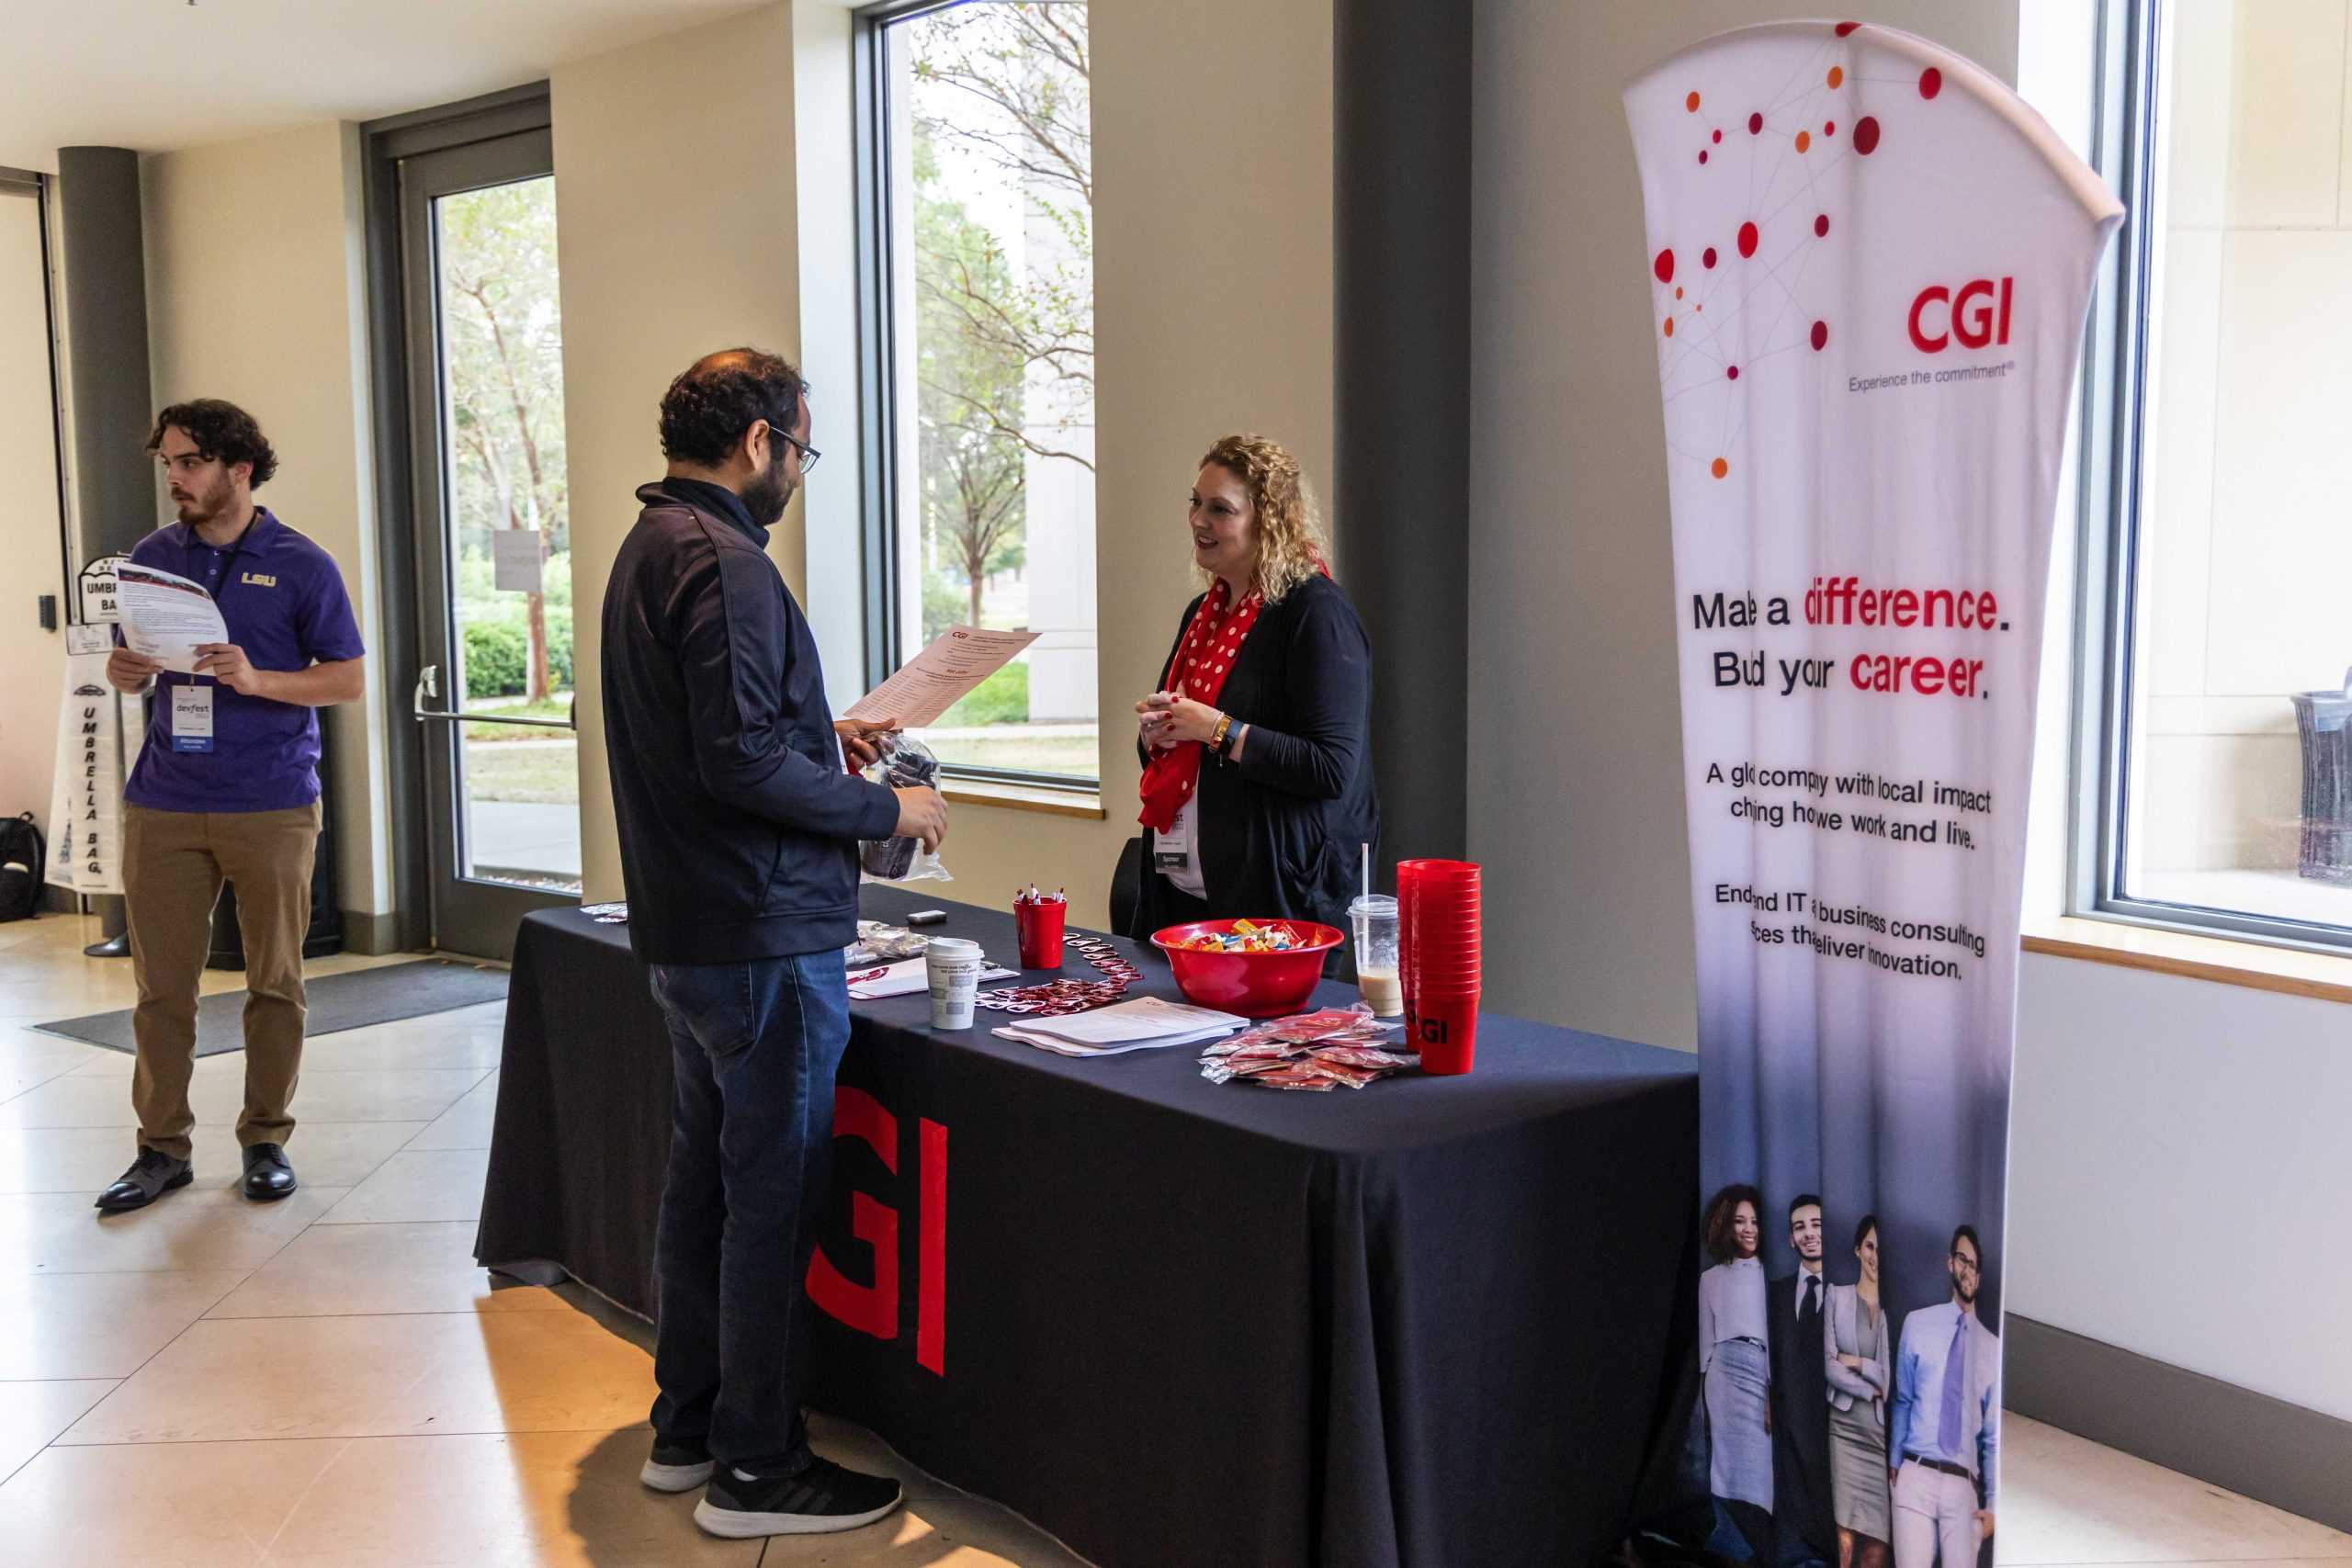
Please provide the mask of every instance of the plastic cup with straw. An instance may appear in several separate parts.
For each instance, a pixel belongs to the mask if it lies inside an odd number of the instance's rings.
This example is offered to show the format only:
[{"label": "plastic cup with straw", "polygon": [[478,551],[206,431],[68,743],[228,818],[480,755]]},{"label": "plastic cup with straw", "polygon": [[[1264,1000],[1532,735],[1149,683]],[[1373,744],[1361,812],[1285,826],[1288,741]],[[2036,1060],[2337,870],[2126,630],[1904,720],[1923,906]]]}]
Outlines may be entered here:
[{"label": "plastic cup with straw", "polygon": [[1398,949],[1399,931],[1396,898],[1373,895],[1368,842],[1362,847],[1363,893],[1351,906],[1360,995],[1377,1017],[1396,1017],[1404,1011]]}]

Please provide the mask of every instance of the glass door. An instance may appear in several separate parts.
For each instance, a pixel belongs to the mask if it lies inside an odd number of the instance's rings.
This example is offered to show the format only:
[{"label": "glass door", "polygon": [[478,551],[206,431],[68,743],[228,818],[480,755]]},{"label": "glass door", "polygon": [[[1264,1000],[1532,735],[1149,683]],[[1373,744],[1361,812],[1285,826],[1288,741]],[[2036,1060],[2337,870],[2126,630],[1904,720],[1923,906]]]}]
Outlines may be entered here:
[{"label": "glass door", "polygon": [[549,134],[537,130],[407,158],[399,165],[407,331],[419,655],[413,709],[424,740],[434,944],[445,950],[499,958],[511,954],[517,922],[530,910],[578,900],[581,886],[580,815],[555,197]]}]

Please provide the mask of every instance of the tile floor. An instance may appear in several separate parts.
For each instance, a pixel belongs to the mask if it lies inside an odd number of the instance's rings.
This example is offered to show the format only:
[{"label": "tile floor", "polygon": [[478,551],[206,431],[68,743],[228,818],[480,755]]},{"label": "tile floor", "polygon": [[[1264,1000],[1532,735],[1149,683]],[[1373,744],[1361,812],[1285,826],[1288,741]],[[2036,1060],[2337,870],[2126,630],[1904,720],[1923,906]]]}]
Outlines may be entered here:
[{"label": "tile floor", "polygon": [[[913,1471],[862,1429],[820,1422],[819,1445],[842,1461],[903,1475],[911,1501],[904,1514],[862,1532],[816,1540],[715,1542],[691,1524],[692,1497],[659,1498],[638,1485],[651,1386],[647,1331],[580,1292],[494,1285],[469,1257],[496,1089],[500,1004],[314,1038],[304,1066],[292,1152],[306,1185],[293,1200],[263,1208],[228,1190],[238,1168],[232,1131],[243,1057],[209,1057],[197,1067],[198,1184],[136,1214],[100,1219],[88,1205],[133,1154],[126,1055],[34,1032],[37,1021],[130,1005],[129,964],[80,957],[96,931],[69,917],[0,927],[0,1558],[13,1563],[515,1568],[688,1564],[1064,1568],[1080,1561],[1013,1515]],[[2009,1431],[1999,1560],[2034,1565],[2352,1563],[2352,1538],[2021,1419]],[[319,975],[390,960],[340,958],[313,965]],[[207,987],[235,988],[240,976],[207,975]]]}]

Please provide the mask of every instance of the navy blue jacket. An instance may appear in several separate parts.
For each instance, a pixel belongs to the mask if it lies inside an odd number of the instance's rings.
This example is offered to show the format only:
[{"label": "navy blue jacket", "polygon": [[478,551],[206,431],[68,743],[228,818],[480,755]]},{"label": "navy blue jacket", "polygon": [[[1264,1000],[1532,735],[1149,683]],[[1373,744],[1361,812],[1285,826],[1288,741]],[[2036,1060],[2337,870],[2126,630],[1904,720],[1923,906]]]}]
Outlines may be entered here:
[{"label": "navy blue jacket", "polygon": [[764,549],[767,537],[730,491],[690,480],[668,479],[637,491],[644,509],[616,558],[603,604],[601,661],[605,736],[634,952],[648,964],[700,964],[795,955],[844,947],[854,939],[858,887],[857,840],[892,836],[899,812],[892,790],[845,773],[824,691],[817,647],[806,619]]},{"label": "navy blue jacket", "polygon": [[[1367,633],[1347,595],[1331,579],[1317,575],[1295,586],[1279,604],[1265,605],[1231,666],[1216,705],[1250,728],[1238,763],[1206,757],[1194,799],[1202,869],[1212,918],[1295,918],[1350,930],[1346,910],[1358,887],[1363,844],[1378,858],[1381,818],[1369,747],[1372,660]],[[1147,870],[1133,935],[1139,940],[1189,914],[1166,877]],[[1156,690],[1174,690],[1184,631],[1202,601],[1197,596],[1187,607]],[[1352,974],[1345,945],[1331,960],[1333,974]],[[1146,829],[1145,866],[1151,866],[1152,835]]]}]

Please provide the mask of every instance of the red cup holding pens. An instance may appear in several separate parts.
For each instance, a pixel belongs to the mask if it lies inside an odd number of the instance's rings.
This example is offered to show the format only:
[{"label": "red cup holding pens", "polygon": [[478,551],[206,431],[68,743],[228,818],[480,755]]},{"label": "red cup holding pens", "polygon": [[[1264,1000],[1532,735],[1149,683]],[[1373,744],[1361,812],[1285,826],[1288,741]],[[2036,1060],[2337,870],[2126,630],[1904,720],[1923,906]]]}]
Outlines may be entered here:
[{"label": "red cup holding pens", "polygon": [[1061,896],[1018,896],[1014,908],[1020,964],[1024,970],[1057,970],[1062,968],[1067,902]]}]

